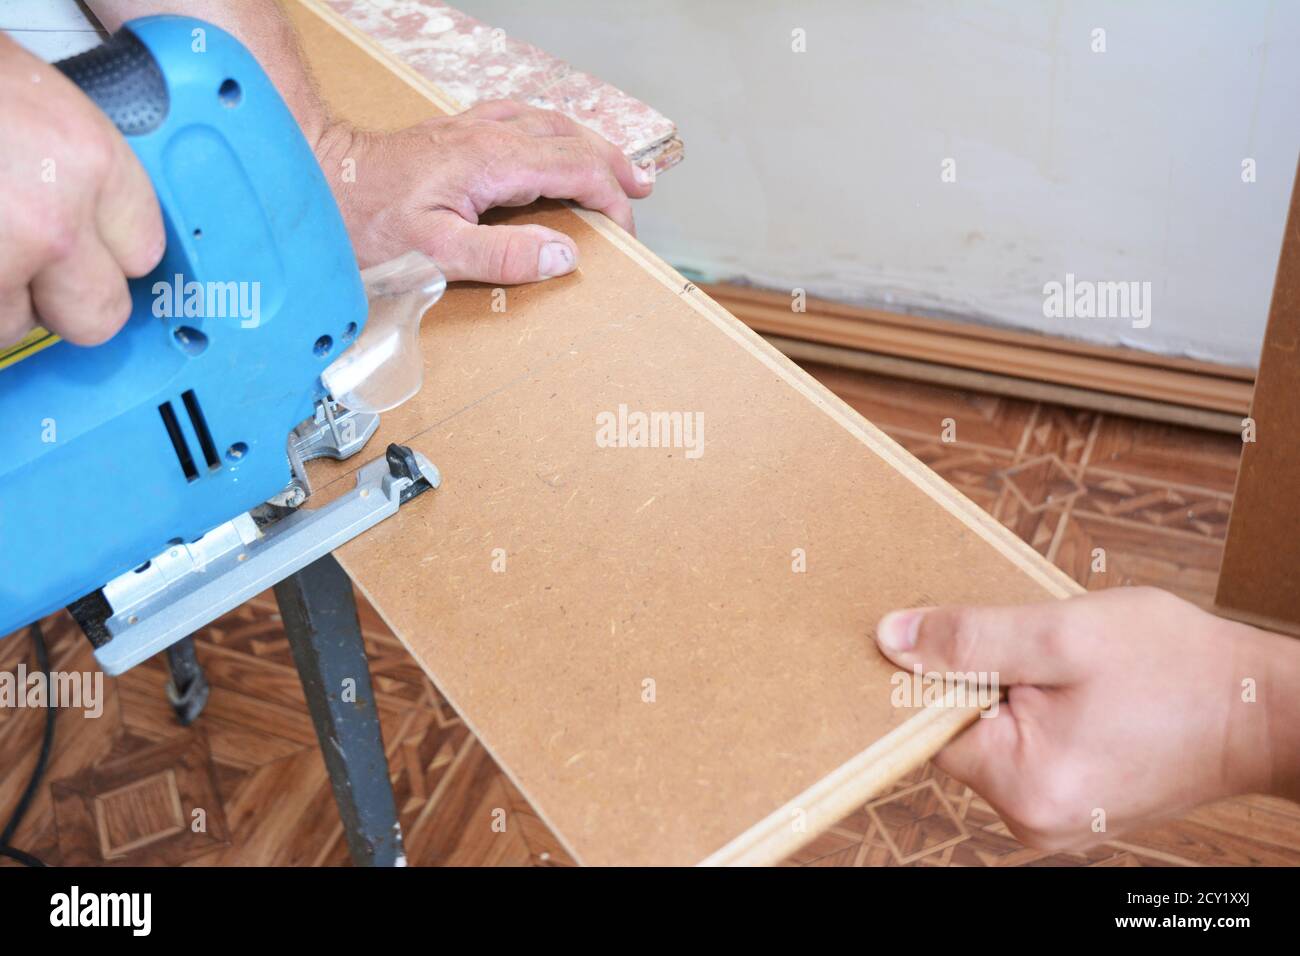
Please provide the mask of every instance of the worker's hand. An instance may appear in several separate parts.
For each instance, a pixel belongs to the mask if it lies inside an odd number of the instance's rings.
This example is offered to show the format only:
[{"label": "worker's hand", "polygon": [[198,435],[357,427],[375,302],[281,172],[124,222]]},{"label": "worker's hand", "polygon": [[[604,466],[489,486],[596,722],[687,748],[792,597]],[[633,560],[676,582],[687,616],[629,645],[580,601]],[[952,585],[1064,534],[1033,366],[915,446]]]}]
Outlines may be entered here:
[{"label": "worker's hand", "polygon": [[[1300,678],[1293,641],[1213,616],[1168,593],[1148,588],[1115,588],[1064,601],[1019,607],[949,607],[892,612],[879,622],[876,640],[885,656],[910,672],[918,662],[925,673],[995,672],[1008,697],[993,717],[979,719],[935,757],[936,766],[981,794],[1022,842],[1044,849],[1074,849],[1114,837],[1117,832],[1231,794],[1254,791],[1287,793],[1273,759],[1282,760],[1277,736],[1270,737],[1267,697],[1300,693],[1300,686],[1273,686]],[[1290,655],[1285,682],[1274,668]]]},{"label": "worker's hand", "polygon": [[159,261],[166,245],[161,215],[149,178],[120,134],[98,108],[63,75],[0,34],[0,274],[0,347],[15,343],[39,323],[71,342],[86,345],[101,343],[119,329],[129,316],[131,305],[125,278],[146,275]]},{"label": "worker's hand", "polygon": [[526,205],[541,197],[568,199],[603,213],[629,231],[634,229],[629,197],[640,198],[652,192],[653,171],[633,166],[614,145],[563,115],[502,100],[482,103],[459,115],[436,118],[392,134],[363,133],[337,123],[326,129],[317,145],[317,155],[335,193],[363,268],[415,248],[434,258],[449,280],[472,280],[504,284],[522,283],[569,273],[577,264],[577,245],[566,235],[539,225],[481,225],[478,218],[492,207]]}]

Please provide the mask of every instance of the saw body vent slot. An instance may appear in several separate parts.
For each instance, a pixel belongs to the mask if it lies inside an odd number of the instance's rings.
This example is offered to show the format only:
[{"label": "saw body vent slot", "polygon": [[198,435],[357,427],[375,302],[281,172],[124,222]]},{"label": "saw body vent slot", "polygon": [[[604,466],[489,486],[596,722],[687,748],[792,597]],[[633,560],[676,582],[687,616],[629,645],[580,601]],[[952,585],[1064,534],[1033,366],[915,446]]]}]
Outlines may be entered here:
[{"label": "saw body vent slot", "polygon": [[194,391],[189,389],[182,394],[182,399],[195,433],[198,439],[205,462],[210,470],[218,470],[221,466],[221,460]]},{"label": "saw body vent slot", "polygon": [[158,406],[160,414],[182,470],[187,480],[192,482],[198,478],[198,471],[170,400]]}]

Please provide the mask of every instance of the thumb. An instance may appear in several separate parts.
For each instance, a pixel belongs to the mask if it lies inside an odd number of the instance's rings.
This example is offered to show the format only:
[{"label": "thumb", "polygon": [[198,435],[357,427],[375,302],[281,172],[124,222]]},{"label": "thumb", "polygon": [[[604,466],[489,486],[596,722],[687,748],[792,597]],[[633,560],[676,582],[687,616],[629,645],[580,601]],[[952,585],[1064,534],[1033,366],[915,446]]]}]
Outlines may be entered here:
[{"label": "thumb", "polygon": [[576,268],[578,257],[576,244],[564,234],[539,225],[474,225],[455,215],[439,237],[438,248],[425,250],[440,264],[448,281],[469,280],[506,285],[530,282],[567,274]]},{"label": "thumb", "polygon": [[889,612],[877,625],[876,640],[880,649],[892,662],[909,669],[919,666],[926,670],[952,673],[981,672],[995,674],[1000,684],[1062,684],[1074,680],[1081,669],[1065,632],[1064,601],[1013,607],[958,607],[920,608]]}]

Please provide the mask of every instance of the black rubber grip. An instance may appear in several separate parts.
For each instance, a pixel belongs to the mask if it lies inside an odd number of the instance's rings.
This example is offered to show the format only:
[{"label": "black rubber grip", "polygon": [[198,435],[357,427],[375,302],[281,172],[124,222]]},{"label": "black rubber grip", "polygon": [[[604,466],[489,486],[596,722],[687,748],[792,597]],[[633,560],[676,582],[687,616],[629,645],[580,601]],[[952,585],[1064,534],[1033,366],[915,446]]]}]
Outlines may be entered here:
[{"label": "black rubber grip", "polygon": [[162,124],[168,113],[169,99],[163,75],[152,54],[136,36],[124,28],[102,45],[54,64],[95,102],[124,135],[138,135],[150,132]]}]

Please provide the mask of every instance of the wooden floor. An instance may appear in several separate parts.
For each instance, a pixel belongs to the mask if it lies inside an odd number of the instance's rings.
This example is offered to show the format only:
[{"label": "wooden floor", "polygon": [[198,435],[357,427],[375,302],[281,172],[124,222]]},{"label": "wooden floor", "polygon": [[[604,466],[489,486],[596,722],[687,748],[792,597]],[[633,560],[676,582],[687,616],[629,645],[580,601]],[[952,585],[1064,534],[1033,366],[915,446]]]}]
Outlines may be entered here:
[{"label": "wooden floor", "polygon": [[[165,696],[163,667],[155,660],[106,683],[103,716],[87,720],[75,711],[61,712],[53,759],[44,784],[14,843],[52,864],[341,865],[348,861],[327,778],[273,601],[265,595],[203,631],[198,648],[213,689],[207,709],[195,728],[179,728]],[[1162,586],[1204,606],[1211,602],[1240,446],[1236,438],[1015,400],[960,392],[829,368],[810,368],[836,392],[1043,554],[1090,589],[1137,583]],[[1300,806],[1255,796],[1227,801],[1083,854],[1046,855],[1018,845],[983,801],[928,765],[853,814],[789,861],[793,865],[1087,865],[1300,864]],[[414,865],[564,865],[572,861],[371,610],[363,607],[363,622],[409,861]],[[0,708],[0,822],[8,818],[35,760],[44,716],[37,710]],[[60,670],[94,670],[90,648],[65,614],[46,622],[54,666]],[[29,640],[19,636],[0,642],[0,670],[34,666]],[[1093,548],[1107,552],[1106,573],[1091,572]],[[941,441],[944,418],[956,420],[957,442]]]}]

